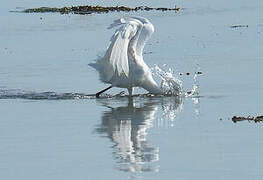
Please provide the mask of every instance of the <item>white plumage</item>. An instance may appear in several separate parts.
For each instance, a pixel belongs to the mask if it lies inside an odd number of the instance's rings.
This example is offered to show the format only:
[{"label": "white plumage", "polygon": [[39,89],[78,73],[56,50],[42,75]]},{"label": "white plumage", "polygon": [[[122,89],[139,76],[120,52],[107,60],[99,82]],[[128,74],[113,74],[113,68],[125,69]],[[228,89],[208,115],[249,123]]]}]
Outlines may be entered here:
[{"label": "white plumage", "polygon": [[142,55],[145,44],[150,37],[154,31],[154,28],[150,21],[145,18],[139,17],[129,17],[125,18],[122,18],[115,21],[111,24],[109,28],[119,27],[114,34],[111,39],[110,44],[104,56],[97,59],[96,63],[90,63],[89,65],[95,68],[99,72],[100,76],[100,80],[105,83],[111,84],[111,86],[97,93],[97,97],[103,92],[113,87],[127,88],[129,92],[129,95],[132,95],[133,87],[141,87],[154,94],[161,94],[162,92],[155,81],[153,80],[151,72],[149,68],[143,60],[143,56]]}]

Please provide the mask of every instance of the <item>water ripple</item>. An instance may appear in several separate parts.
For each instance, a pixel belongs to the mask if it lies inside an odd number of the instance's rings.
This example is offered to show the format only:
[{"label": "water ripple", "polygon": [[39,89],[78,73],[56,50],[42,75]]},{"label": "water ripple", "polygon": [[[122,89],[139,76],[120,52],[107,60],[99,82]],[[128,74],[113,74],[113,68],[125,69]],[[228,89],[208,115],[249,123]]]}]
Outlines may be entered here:
[{"label": "water ripple", "polygon": [[0,89],[0,99],[21,99],[40,100],[61,100],[80,99],[88,99],[95,98],[95,95],[93,94],[75,93],[65,93],[47,92],[38,92],[26,91],[18,89]]}]

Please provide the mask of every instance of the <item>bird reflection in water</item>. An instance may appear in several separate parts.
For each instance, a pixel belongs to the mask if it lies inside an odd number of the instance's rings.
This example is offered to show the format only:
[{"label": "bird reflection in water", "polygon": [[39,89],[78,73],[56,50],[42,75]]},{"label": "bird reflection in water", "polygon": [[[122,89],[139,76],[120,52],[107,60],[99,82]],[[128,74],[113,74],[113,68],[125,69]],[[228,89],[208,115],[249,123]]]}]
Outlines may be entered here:
[{"label": "bird reflection in water", "polygon": [[108,111],[104,112],[101,119],[102,121],[98,128],[96,128],[96,132],[100,134],[105,134],[113,141],[114,145],[113,147],[115,159],[117,160],[117,165],[120,170],[125,171],[133,172],[152,171],[158,171],[159,169],[158,160],[159,162],[159,150],[158,146],[151,144],[147,139],[147,130],[155,125],[155,122],[158,117],[155,117],[163,113],[157,113],[159,106],[165,114],[173,113],[173,119],[182,107],[181,99],[173,97],[160,97],[158,98],[127,98],[123,103],[123,99],[117,102],[122,104],[122,106],[112,107],[114,103],[107,100],[98,100],[102,105],[107,107],[110,109]]}]

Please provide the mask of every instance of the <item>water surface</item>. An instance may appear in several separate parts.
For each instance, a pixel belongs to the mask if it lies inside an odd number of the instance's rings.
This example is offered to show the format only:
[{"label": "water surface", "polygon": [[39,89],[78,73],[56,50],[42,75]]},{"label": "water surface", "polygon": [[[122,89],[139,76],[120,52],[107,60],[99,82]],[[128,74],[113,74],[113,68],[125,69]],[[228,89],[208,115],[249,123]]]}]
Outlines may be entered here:
[{"label": "water surface", "polygon": [[[27,8],[45,6],[62,6],[76,4],[62,1],[7,1],[0,9],[0,93],[15,94],[30,92],[36,95],[49,92],[54,92],[61,95],[66,93],[93,94],[106,86],[98,81],[98,74],[86,64],[96,59],[97,54],[104,51],[113,32],[107,28],[112,21],[122,16],[137,15],[147,17],[155,25],[155,32],[145,48],[144,59],[150,67],[167,65],[174,70],[174,75],[182,80],[185,91],[191,90],[194,83],[194,72],[201,71],[203,75],[198,77],[199,95],[192,97],[153,97],[137,96],[132,99],[125,97],[118,97],[97,99],[93,98],[45,98],[39,99],[20,96],[15,98],[0,98],[0,175],[4,179],[116,179],[261,179],[263,175],[261,165],[263,159],[260,155],[263,144],[261,136],[262,124],[245,122],[233,123],[231,119],[232,115],[249,116],[263,115],[261,92],[263,88],[261,74],[263,62],[262,52],[263,32],[262,11],[263,5],[262,1],[233,1],[229,2],[204,0],[198,1],[178,2],[179,6],[185,9],[178,14],[169,12],[153,12],[96,14],[89,15],[33,14],[14,13],[8,12],[18,7]],[[142,4],[150,6],[174,6],[174,1],[163,2],[152,0]],[[101,5],[122,5],[122,3],[108,1]],[[108,93],[112,95],[117,94],[123,90],[115,88]],[[138,6],[142,3],[127,1],[125,5]],[[231,28],[231,25],[249,25],[239,28]],[[135,93],[146,93],[140,89]]]}]

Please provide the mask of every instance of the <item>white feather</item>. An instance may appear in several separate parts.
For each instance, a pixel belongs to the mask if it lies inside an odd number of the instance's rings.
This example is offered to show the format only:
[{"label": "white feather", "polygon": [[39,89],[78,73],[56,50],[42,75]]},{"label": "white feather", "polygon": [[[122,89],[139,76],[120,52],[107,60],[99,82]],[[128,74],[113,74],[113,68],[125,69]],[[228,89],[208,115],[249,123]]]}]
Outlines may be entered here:
[{"label": "white feather", "polygon": [[109,27],[109,29],[119,27],[115,32],[111,39],[110,44],[104,56],[100,58],[99,57],[95,63],[88,64],[90,65],[99,71],[101,80],[106,83],[109,83],[116,87],[129,88],[140,86],[153,93],[162,93],[153,79],[149,67],[144,63],[142,55],[143,49],[147,40],[148,40],[154,31],[154,27],[146,18],[138,17],[128,17],[115,20]]}]

